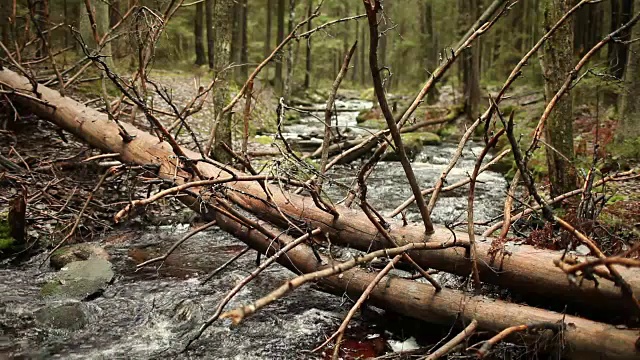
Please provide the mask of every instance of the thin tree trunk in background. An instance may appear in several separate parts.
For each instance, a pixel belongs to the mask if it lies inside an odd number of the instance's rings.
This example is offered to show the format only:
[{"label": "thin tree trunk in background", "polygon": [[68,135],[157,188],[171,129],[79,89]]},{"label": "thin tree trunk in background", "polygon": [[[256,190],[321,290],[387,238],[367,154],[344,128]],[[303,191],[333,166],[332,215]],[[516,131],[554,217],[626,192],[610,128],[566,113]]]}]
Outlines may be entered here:
[{"label": "thin tree trunk in background", "polygon": [[[242,37],[241,5],[239,1],[235,0],[237,1],[233,1],[232,9],[231,22],[232,20],[231,27],[230,57],[230,61],[236,65],[240,64],[241,41]],[[240,68],[235,66],[232,70],[233,75],[234,73],[233,77],[238,83],[240,78]]]},{"label": "thin tree trunk in background", "polygon": [[[571,162],[574,158],[573,139],[573,127],[572,96],[564,96],[558,102],[548,119],[545,129],[545,140],[553,149],[546,147],[546,156],[551,187],[551,193],[553,197],[572,190],[576,188],[576,175]],[[544,45],[541,61],[545,82],[545,96],[547,100],[551,99],[562,85],[566,77],[573,68],[573,34],[574,24],[570,17]],[[572,0],[546,0],[544,15],[544,25],[546,29],[554,25],[572,6]]]},{"label": "thin tree trunk in background", "polygon": [[[219,65],[224,66],[232,61],[230,50],[232,30],[234,0],[216,0],[214,8],[215,17],[213,23],[215,30],[215,59]],[[232,159],[230,155],[224,150],[222,144],[226,144],[229,148],[233,148],[232,137],[232,111],[221,120],[216,129],[215,140],[212,150],[212,158],[223,163],[229,163]],[[219,114],[230,99],[230,92],[228,83],[232,74],[217,74],[222,77],[221,84],[215,88],[214,99],[214,113]]]},{"label": "thin tree trunk in background", "polygon": [[[472,47],[466,50],[461,60],[464,104],[464,112],[469,119],[473,119],[479,116],[480,94],[480,46],[478,40]],[[473,25],[480,14],[479,4],[479,0],[459,0],[461,16],[461,30],[463,34]]]},{"label": "thin tree trunk in background", "polygon": [[[310,37],[305,41],[306,45],[306,60],[305,69],[304,90],[309,89],[310,85],[310,80],[312,68],[312,37]],[[312,6],[313,8],[313,0],[308,0],[307,7],[307,18],[311,17],[313,11]],[[312,20],[309,20],[307,24],[307,31],[310,31],[312,28]]]},{"label": "thin tree trunk in background", "polygon": [[[358,52],[357,48],[353,56],[354,58],[352,62],[353,64],[353,68],[351,72],[351,80],[354,84],[357,82],[358,78],[359,69],[360,65],[359,60],[360,62],[359,50]],[[360,36],[360,27],[358,22],[355,22],[354,26],[355,28],[355,40],[359,42]],[[363,42],[358,44],[359,48],[364,46]]]},{"label": "thin tree trunk in background", "polygon": [[275,0],[268,0],[267,4],[266,13],[267,14],[266,21],[265,43],[264,56],[265,58],[268,57],[271,52],[271,43],[272,21],[272,17],[273,1]]},{"label": "thin tree trunk in background", "polygon": [[110,19],[109,26],[112,27],[117,24],[117,22],[121,19],[120,4],[120,0],[112,0],[110,1],[109,12],[109,17]]},{"label": "thin tree trunk in background", "polygon": [[[623,78],[627,61],[629,45],[625,43],[631,39],[630,31],[625,31],[619,38],[620,41],[613,41],[608,44],[608,59],[609,73],[613,76],[619,79]],[[633,0],[611,0],[611,9],[610,32],[614,31],[622,25],[626,23],[631,19],[633,12]]]},{"label": "thin tree trunk in background", "polygon": [[241,8],[242,12],[241,20],[242,30],[242,34],[241,38],[242,42],[240,56],[240,63],[243,65],[240,69],[241,74],[241,78],[243,82],[248,76],[248,30],[247,26],[248,14],[248,0],[243,0]]},{"label": "thin tree trunk in background", "polygon": [[[423,41],[423,49],[424,47],[423,61],[426,71],[432,71],[438,67],[439,57],[439,51],[437,35],[433,19],[433,8],[431,0],[426,1],[421,3],[423,7],[421,13],[422,13]],[[432,104],[436,102],[439,96],[437,87],[433,87],[429,92],[427,96],[427,103]]]},{"label": "thin tree trunk in background", "polygon": [[604,18],[603,3],[597,3],[585,6],[578,10],[574,24],[574,50],[578,57],[581,57],[601,39],[602,35],[602,19]]},{"label": "thin tree trunk in background", "polygon": [[196,4],[194,33],[195,37],[195,51],[196,57],[195,64],[200,66],[207,63],[204,47],[203,40],[204,42],[204,18],[205,20],[204,11],[204,3],[200,2]]},{"label": "thin tree trunk in background", "polygon": [[[78,2],[80,20],[79,21],[80,33],[84,42],[89,48],[94,49],[97,45],[90,22],[86,7],[84,1]],[[91,9],[94,14],[97,28],[98,36],[102,36],[109,30],[109,5],[105,2],[98,1],[94,2],[91,2]],[[113,68],[113,62],[111,42],[107,42],[100,51],[100,55],[104,56],[104,60],[108,67]]]},{"label": "thin tree trunk in background", "polygon": [[363,27],[360,32],[361,38],[360,45],[361,43],[360,50],[360,74],[361,84],[362,86],[366,86],[367,82],[366,81],[366,77],[365,54],[365,43],[366,37],[365,37],[367,32],[365,28],[366,24],[362,24]]},{"label": "thin tree trunk in background", "polygon": [[12,0],[0,0],[0,38],[5,46],[9,46],[12,42],[10,38],[10,31],[9,27],[10,21],[9,22],[10,17],[12,4],[11,3]]},{"label": "thin tree trunk in background", "polygon": [[[620,97],[620,122],[618,126],[616,137],[616,142],[622,142],[626,140],[636,140],[640,139],[640,48],[640,42],[634,41],[629,44],[629,51],[628,60],[624,74],[624,89]],[[631,39],[636,39],[640,38],[640,25],[636,24],[633,28],[631,34]]]},{"label": "thin tree trunk in background", "polygon": [[[279,44],[283,41],[284,37],[285,15],[286,9],[285,4],[285,0],[278,0],[277,15],[277,36],[276,43]],[[276,88],[278,92],[283,92],[283,64],[282,59],[276,60],[275,69],[275,80]]]},{"label": "thin tree trunk in background", "polygon": [[206,26],[207,48],[208,64],[210,69],[213,69],[215,66],[215,38],[216,34],[215,33],[213,12],[214,10],[214,0],[205,0],[205,20]]},{"label": "thin tree trunk in background", "polygon": [[[287,70],[285,79],[284,90],[284,98],[287,103],[291,97],[292,91],[293,81],[294,59],[293,42],[290,42],[287,46],[286,63],[287,67],[286,68]],[[291,33],[293,30],[295,18],[295,0],[289,0],[288,23],[288,33]]]}]

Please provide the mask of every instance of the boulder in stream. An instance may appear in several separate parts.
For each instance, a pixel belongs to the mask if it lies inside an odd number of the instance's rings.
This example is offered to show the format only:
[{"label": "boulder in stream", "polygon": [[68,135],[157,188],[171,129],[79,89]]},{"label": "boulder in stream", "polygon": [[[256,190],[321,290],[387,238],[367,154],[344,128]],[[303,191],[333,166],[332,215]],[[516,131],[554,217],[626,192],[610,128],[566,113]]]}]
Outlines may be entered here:
[{"label": "boulder in stream", "polygon": [[114,274],[111,263],[103,258],[92,257],[87,260],[72,262],[58,272],[53,280],[44,285],[41,290],[41,295],[48,297],[67,298],[69,299],[82,300],[90,299],[101,294],[114,278]]},{"label": "boulder in stream", "polygon": [[[401,134],[406,153],[409,159],[412,160],[421,152],[424,146],[429,145],[437,145],[441,143],[440,137],[436,134],[428,132],[413,132]],[[381,160],[384,161],[399,161],[400,159],[397,153],[392,149],[388,149],[383,156]]]},{"label": "boulder in stream", "polygon": [[110,260],[110,255],[103,248],[98,245],[89,243],[82,243],[80,244],[76,244],[65,246],[55,251],[50,258],[50,264],[54,269],[58,270],[70,263],[74,262],[87,260],[92,257],[98,258],[106,260]]},{"label": "boulder in stream", "polygon": [[88,317],[85,311],[86,305],[80,302],[74,302],[72,303],[57,305],[48,305],[36,311],[35,318],[38,322],[46,326],[54,329],[69,330],[71,331],[80,329],[86,326],[88,322]]}]

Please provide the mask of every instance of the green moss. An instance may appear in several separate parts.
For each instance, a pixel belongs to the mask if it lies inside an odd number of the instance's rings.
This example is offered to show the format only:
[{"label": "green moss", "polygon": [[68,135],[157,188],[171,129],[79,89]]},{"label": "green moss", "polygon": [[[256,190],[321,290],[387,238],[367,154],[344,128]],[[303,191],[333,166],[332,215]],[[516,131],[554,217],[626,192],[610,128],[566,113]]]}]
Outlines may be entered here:
[{"label": "green moss", "polygon": [[267,145],[274,143],[274,139],[270,136],[263,135],[259,135],[254,138],[254,141],[260,144]]},{"label": "green moss", "polygon": [[60,285],[59,281],[52,281],[47,283],[41,288],[40,293],[43,296],[47,296],[56,295],[60,293]]},{"label": "green moss", "polygon": [[608,149],[613,157],[623,160],[636,160],[640,158],[640,137],[634,139],[628,139],[621,142],[616,142],[609,145]]},{"label": "green moss", "polygon": [[0,215],[0,253],[4,250],[9,250],[14,245],[15,239],[13,239],[8,221],[8,213],[3,211]]},{"label": "green moss", "polygon": [[381,119],[370,119],[360,123],[360,126],[365,128],[372,129],[380,130],[388,128],[387,127],[387,122]]},{"label": "green moss", "polygon": [[375,92],[374,88],[370,88],[363,90],[360,94],[360,98],[361,100],[365,100],[374,101],[375,99]]},{"label": "green moss", "polygon": [[405,133],[401,135],[403,143],[407,144],[416,143],[422,145],[439,145],[441,142],[441,138],[436,134],[428,132],[413,132],[409,133]]},{"label": "green moss", "polygon": [[436,134],[440,136],[441,137],[445,138],[458,134],[458,128],[457,126],[453,124],[449,124],[444,126],[436,131]]},{"label": "green moss", "polygon": [[612,196],[607,200],[607,204],[613,204],[619,201],[622,201],[627,200],[627,197],[623,195],[619,194],[616,194]]}]

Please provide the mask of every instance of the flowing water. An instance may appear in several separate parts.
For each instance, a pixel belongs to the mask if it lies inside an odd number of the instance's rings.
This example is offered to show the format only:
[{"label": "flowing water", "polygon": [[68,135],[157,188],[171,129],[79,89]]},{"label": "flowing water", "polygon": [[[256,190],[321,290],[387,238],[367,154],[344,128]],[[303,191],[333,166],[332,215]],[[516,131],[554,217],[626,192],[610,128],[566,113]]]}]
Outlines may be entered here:
[{"label": "flowing water", "polygon": [[[0,358],[50,359],[148,359],[152,358],[285,359],[321,358],[326,355],[307,353],[336,329],[351,305],[348,299],[329,295],[307,286],[292,293],[235,327],[224,321],[217,321],[187,353],[179,353],[188,338],[214,310],[219,301],[234,284],[246,276],[255,266],[255,255],[247,254],[209,282],[203,284],[202,280],[207,274],[242,250],[244,246],[229,235],[216,229],[200,233],[189,240],[158,269],[135,270],[135,264],[163,253],[188,230],[184,224],[111,234],[100,242],[111,255],[117,276],[101,297],[89,301],[53,300],[41,297],[40,289],[54,274],[45,266],[38,268],[45,255],[41,255],[20,266],[4,264],[0,270]],[[375,311],[371,319],[358,319],[352,332],[358,332],[366,342],[360,341],[352,347],[365,347],[361,354],[380,354],[385,348],[397,350],[415,345],[407,320],[379,325]],[[380,164],[369,178],[368,196],[373,206],[385,213],[390,211],[410,194],[400,163],[386,162]],[[504,197],[505,181],[498,173],[486,172],[478,180],[475,218],[480,221],[499,214]],[[445,143],[439,146],[426,146],[412,165],[422,187],[429,187],[435,182],[453,154],[456,144]],[[246,287],[232,300],[227,309],[255,300],[280,285],[294,274],[281,267],[274,265]],[[467,187],[443,194],[433,215],[434,222],[441,223],[466,216]],[[71,327],[52,326],[38,316],[40,309],[61,306],[73,307],[78,318]],[[461,160],[447,180],[452,183],[467,176],[472,170],[475,158],[482,148],[479,144],[471,144],[465,150]],[[323,125],[313,118],[303,118],[300,124],[286,127],[286,138],[321,136]],[[358,164],[336,167],[332,175],[340,182],[350,185],[358,168]],[[356,112],[341,112],[338,119],[341,125],[354,127]],[[370,107],[371,103],[356,101],[339,102],[339,107],[358,108]],[[338,186],[327,186],[328,192],[336,202],[344,195],[344,191]],[[407,215],[410,220],[419,220],[416,208],[410,208]],[[414,334],[426,331],[424,327]]]}]

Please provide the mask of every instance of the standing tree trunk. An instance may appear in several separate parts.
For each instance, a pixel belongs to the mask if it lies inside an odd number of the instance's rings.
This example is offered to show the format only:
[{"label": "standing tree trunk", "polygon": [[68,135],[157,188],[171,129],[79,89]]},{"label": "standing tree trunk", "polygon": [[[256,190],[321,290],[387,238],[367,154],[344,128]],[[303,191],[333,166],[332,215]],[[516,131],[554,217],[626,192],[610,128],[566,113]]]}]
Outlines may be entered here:
[{"label": "standing tree trunk", "polygon": [[215,31],[213,14],[214,8],[214,4],[215,0],[206,0],[205,3],[206,34],[207,40],[207,46],[208,64],[210,69],[213,69],[215,65],[215,35],[216,37]]},{"label": "standing tree trunk", "polygon": [[[575,189],[576,183],[576,175],[572,163],[574,157],[573,140],[573,129],[572,96],[564,96],[558,102],[548,119],[545,129],[545,140],[550,147],[546,147],[546,156],[551,187],[551,195],[554,197],[558,195]],[[552,98],[561,86],[572,69],[574,29],[571,19],[568,19],[544,45],[541,60],[541,64],[545,81],[545,96],[547,100]],[[544,24],[546,30],[555,24],[572,6],[572,0],[546,0],[544,15]]]},{"label": "standing tree trunk", "polygon": [[[461,60],[464,104],[464,112],[468,118],[473,119],[479,116],[480,94],[480,44],[478,40],[471,48],[466,50]],[[462,15],[461,21],[463,34],[474,24],[480,13],[480,5],[478,0],[460,0],[460,11]]]},{"label": "standing tree trunk", "polygon": [[[277,17],[277,38],[276,43],[279,44],[283,41],[284,37],[284,29],[285,21],[284,21],[286,9],[285,4],[285,0],[278,0]],[[281,59],[276,61],[275,68],[275,80],[276,88],[278,92],[282,92],[283,88],[283,64]]]},{"label": "standing tree trunk", "polygon": [[[230,55],[231,62],[235,63],[235,65],[238,65],[240,61],[241,39],[242,34],[241,23],[241,6],[239,1],[233,1],[232,12],[231,18],[232,20],[231,30]],[[232,71],[234,74],[234,78],[238,78],[239,74],[239,70],[236,66]]]},{"label": "standing tree trunk", "polygon": [[[433,8],[432,1],[427,0],[427,1],[421,3],[421,21],[423,50],[423,62],[426,70],[431,71],[437,68],[439,60],[438,42],[437,33],[435,29],[433,18]],[[427,96],[427,103],[432,104],[436,102],[439,96],[437,87],[433,87],[429,92]]]},{"label": "standing tree trunk", "polygon": [[[626,43],[630,38],[630,31],[625,31],[619,38],[620,41],[613,41],[608,44],[608,57],[609,73],[613,76],[619,79],[623,78],[627,61],[627,57],[629,45]],[[633,11],[633,0],[611,0],[611,9],[610,32],[612,32],[631,19]]]},{"label": "standing tree trunk", "polygon": [[[91,10],[95,18],[98,36],[101,37],[108,31],[110,19],[109,14],[109,6],[107,2],[100,1],[91,2]],[[97,46],[84,1],[78,2],[80,18],[80,32],[85,43],[92,51]],[[101,56],[104,56],[104,60],[107,66],[113,70],[115,70],[113,66],[112,49],[111,42],[107,42],[100,51]]]},{"label": "standing tree trunk", "polygon": [[120,0],[111,0],[110,2],[109,11],[110,25],[108,26],[112,27],[116,25],[121,18],[120,7]]},{"label": "standing tree trunk", "polygon": [[267,17],[266,18],[266,25],[265,40],[264,57],[267,58],[271,52],[271,46],[272,18],[273,0],[268,0],[267,4],[266,13]]},{"label": "standing tree trunk", "polygon": [[[638,41],[630,42],[629,49],[628,60],[624,75],[624,90],[620,98],[620,122],[618,126],[616,137],[616,141],[621,143],[626,140],[635,140],[640,138],[640,105],[639,101],[640,97],[640,44]],[[640,25],[636,25],[632,28],[631,38],[636,39],[640,38]]]},{"label": "standing tree trunk", "polygon": [[[287,66],[287,70],[284,87],[284,97],[286,102],[288,102],[291,96],[293,79],[294,59],[293,43],[289,42],[287,49],[286,62]],[[295,0],[289,0],[288,23],[288,33],[291,33],[293,30],[295,18]]]},{"label": "standing tree trunk", "polygon": [[195,22],[194,32],[195,38],[195,51],[196,57],[195,64],[200,66],[206,63],[207,61],[205,53],[203,41],[204,33],[204,5],[202,2],[196,3]]},{"label": "standing tree trunk", "polygon": [[242,0],[241,7],[242,14],[241,15],[241,25],[242,29],[241,38],[240,63],[243,65],[240,68],[240,77],[243,82],[248,78],[248,31],[247,27],[248,13],[248,0]]},{"label": "standing tree trunk", "polygon": [[11,6],[12,8],[11,0],[0,0],[0,38],[5,45],[8,46],[11,44],[10,33],[9,24],[10,26]]},{"label": "standing tree trunk", "polygon": [[[311,36],[306,41],[306,60],[305,71],[304,88],[305,90],[309,89],[310,85],[310,79],[312,67],[312,59]],[[307,7],[307,18],[310,19],[307,23],[307,31],[310,31],[312,28],[312,21],[310,18],[312,14],[313,0],[308,0]]]},{"label": "standing tree trunk", "polygon": [[[234,0],[216,0],[215,5],[213,9],[216,14],[213,25],[216,31],[215,52],[215,59],[222,67],[232,61],[230,52],[232,33],[233,12]],[[220,122],[216,128],[215,139],[212,150],[212,158],[223,163],[228,163],[232,160],[231,156],[223,148],[222,143],[226,144],[229,148],[232,148],[232,112],[230,112],[223,118],[219,119]],[[214,95],[214,110],[215,114],[219,114],[230,99],[230,93],[228,84],[229,78],[225,79],[223,74],[218,74],[222,79],[220,86],[217,86]]]},{"label": "standing tree trunk", "polygon": [[[365,29],[366,24],[363,24],[360,33],[361,38],[360,43],[361,44],[360,49],[360,54],[359,58],[360,62],[360,72],[361,86],[365,86],[367,82],[366,72],[365,59],[366,59],[365,54],[365,48],[366,32],[367,34],[366,27]],[[360,24],[357,25],[360,26]]]}]

